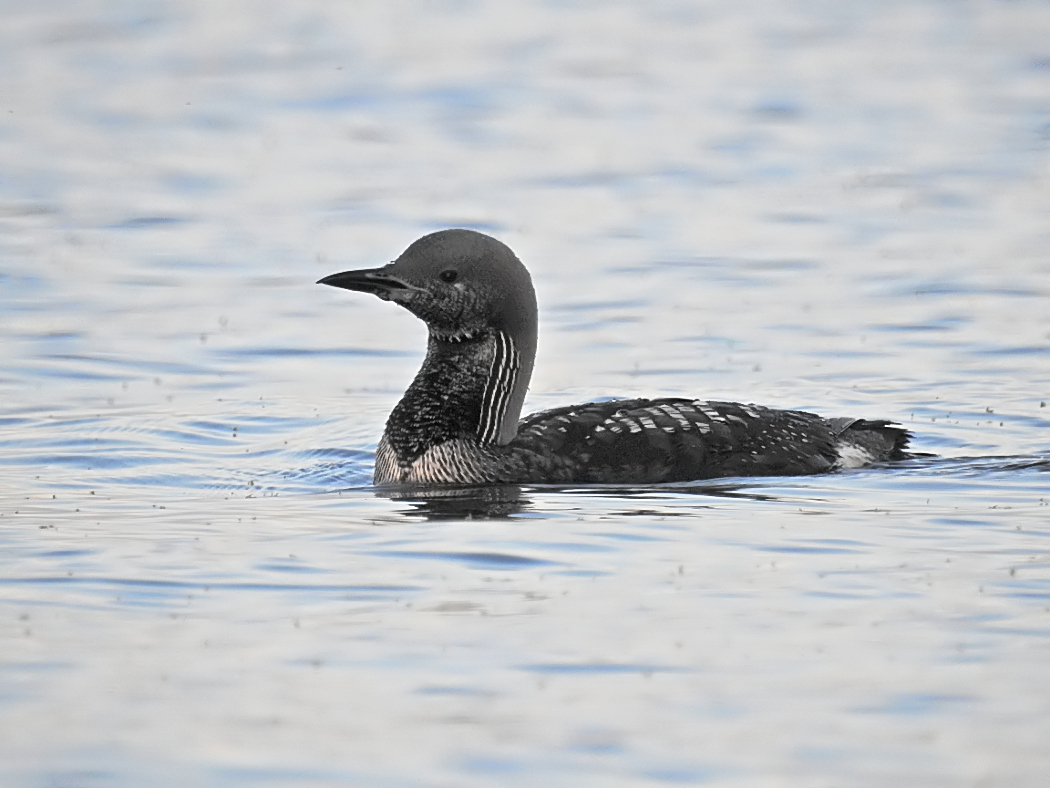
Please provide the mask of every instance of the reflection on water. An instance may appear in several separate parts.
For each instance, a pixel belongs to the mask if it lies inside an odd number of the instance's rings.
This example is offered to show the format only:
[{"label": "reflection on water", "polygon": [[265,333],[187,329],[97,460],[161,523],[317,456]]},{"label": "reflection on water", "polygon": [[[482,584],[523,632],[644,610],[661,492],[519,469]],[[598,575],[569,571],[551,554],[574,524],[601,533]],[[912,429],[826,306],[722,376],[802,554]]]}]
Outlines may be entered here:
[{"label": "reflection on water", "polygon": [[[758,4],[321,2],[289,4],[30,4],[4,9],[0,35],[0,682],[0,783],[13,786],[658,785],[1042,786],[1047,772],[1045,675],[1050,641],[1049,269],[1046,258],[1050,10],[1038,3]],[[614,396],[701,396],[902,422],[931,457],[821,477],[727,480],[647,487],[520,487],[390,492],[370,487],[376,439],[426,347],[422,326],[401,311],[316,288],[319,275],[385,263],[425,231],[468,225],[507,240],[534,273],[541,309],[540,349],[527,410]]]},{"label": "reflection on water", "polygon": [[523,494],[521,487],[516,485],[495,485],[484,487],[458,488],[440,488],[381,492],[381,496],[410,504],[412,511],[433,520],[452,519],[501,519],[520,513],[528,508],[530,502]]},{"label": "reflection on water", "polygon": [[[493,485],[482,487],[383,490],[376,493],[379,497],[411,504],[411,514],[419,514],[429,519],[502,519],[528,512],[533,506],[531,494],[518,485]],[[602,498],[614,506],[617,499],[643,500],[650,499],[657,501],[664,497],[705,496],[746,499],[758,501],[775,500],[775,494],[749,489],[760,484],[738,483],[719,483],[678,483],[637,487],[609,485],[576,486],[540,485],[528,489],[535,492],[556,493],[567,496],[582,495]],[[614,511],[611,513],[623,516],[651,516],[664,514],[658,508],[629,511]]]}]

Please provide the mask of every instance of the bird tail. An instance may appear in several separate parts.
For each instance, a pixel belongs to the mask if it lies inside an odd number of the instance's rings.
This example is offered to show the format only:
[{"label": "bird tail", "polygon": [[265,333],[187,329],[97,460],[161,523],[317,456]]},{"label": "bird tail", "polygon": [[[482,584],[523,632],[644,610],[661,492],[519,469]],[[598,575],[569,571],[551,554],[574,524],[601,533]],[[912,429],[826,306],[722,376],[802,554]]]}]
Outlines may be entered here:
[{"label": "bird tail", "polygon": [[838,440],[844,444],[867,452],[876,462],[907,459],[919,455],[907,451],[910,440],[912,436],[910,432],[897,424],[887,420],[874,420],[843,418],[829,420]]}]

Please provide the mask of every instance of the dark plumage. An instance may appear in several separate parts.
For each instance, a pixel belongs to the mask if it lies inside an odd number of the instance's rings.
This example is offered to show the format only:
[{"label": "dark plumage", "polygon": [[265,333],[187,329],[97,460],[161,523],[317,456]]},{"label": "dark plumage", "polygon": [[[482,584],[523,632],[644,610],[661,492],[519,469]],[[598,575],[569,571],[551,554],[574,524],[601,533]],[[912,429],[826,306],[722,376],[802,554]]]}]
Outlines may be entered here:
[{"label": "dark plumage", "polygon": [[669,398],[596,402],[550,410],[518,420],[531,374],[536,346],[536,303],[530,275],[510,249],[494,238],[468,230],[445,230],[418,239],[394,262],[382,268],[343,272],[326,277],[320,283],[372,294],[403,306],[429,325],[428,351],[420,371],[389,418],[377,450],[374,480],[377,485],[457,485],[487,483],[657,483],[729,476],[792,475],[817,473],[874,462],[905,458],[909,433],[891,422],[844,418],[827,419],[808,413],[732,403]]}]

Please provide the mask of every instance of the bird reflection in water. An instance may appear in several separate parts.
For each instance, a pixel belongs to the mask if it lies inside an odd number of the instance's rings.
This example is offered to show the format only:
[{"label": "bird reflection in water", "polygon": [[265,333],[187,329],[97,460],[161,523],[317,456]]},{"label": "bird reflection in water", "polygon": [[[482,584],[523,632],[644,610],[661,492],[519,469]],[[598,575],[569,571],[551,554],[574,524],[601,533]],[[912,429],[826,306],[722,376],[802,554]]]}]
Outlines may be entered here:
[{"label": "bird reflection in water", "polygon": [[[508,519],[533,507],[535,494],[553,493],[626,500],[655,499],[693,495],[698,497],[744,499],[759,501],[777,500],[777,496],[758,491],[753,484],[728,484],[720,482],[704,484],[695,483],[640,486],[601,485],[585,486],[538,485],[525,488],[519,485],[487,485],[464,487],[444,487],[384,489],[377,491],[376,496],[407,503],[412,507],[411,515],[421,515],[431,520]],[[633,512],[621,512],[627,515],[634,514],[650,516],[660,513],[650,508]]]},{"label": "bird reflection in water", "polygon": [[431,520],[492,519],[506,519],[525,510],[531,503],[519,485],[488,485],[469,487],[446,487],[385,490],[378,492],[377,496],[408,503],[413,507],[413,514],[420,514]]}]

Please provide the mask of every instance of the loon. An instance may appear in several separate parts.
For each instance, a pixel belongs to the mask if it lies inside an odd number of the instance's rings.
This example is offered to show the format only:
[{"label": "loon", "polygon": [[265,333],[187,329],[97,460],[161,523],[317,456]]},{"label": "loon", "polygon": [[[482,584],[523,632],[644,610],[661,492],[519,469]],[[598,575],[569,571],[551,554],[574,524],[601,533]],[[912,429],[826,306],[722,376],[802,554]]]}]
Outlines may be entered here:
[{"label": "loon", "polygon": [[335,273],[317,283],[374,295],[402,306],[426,323],[430,334],[424,364],[390,415],[376,451],[374,485],[419,487],[498,484],[626,484],[680,482],[720,477],[812,474],[907,458],[908,432],[891,421],[850,418],[824,418],[810,413],[726,402],[673,398],[612,400],[555,408],[519,419],[534,364],[537,333],[537,306],[530,274],[508,246],[487,235],[462,228],[431,233],[412,243],[398,259],[384,267]]}]

